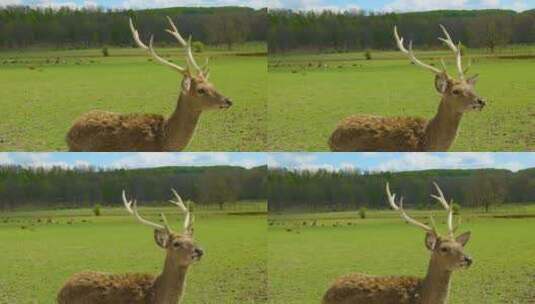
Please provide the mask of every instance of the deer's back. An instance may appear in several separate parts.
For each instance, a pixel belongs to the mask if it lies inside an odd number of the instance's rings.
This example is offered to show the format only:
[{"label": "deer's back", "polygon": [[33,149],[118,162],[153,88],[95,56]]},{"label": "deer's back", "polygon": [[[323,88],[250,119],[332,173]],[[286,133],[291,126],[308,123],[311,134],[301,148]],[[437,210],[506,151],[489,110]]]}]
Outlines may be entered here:
[{"label": "deer's back", "polygon": [[340,123],[332,134],[329,140],[329,145],[332,151],[339,152],[392,151],[402,152],[405,151],[422,151],[424,146],[425,136],[425,129],[427,124],[427,120],[421,118],[405,117],[390,117],[368,116],[352,116],[345,119]]},{"label": "deer's back", "polygon": [[78,118],[73,125],[67,135],[67,142],[71,151],[93,151],[97,152],[118,151],[162,151],[165,126],[165,119],[162,115],[140,114],[130,114],[126,115],[102,111],[91,111]]},{"label": "deer's back", "polygon": [[422,280],[418,278],[410,277],[376,277],[359,274],[351,274],[337,279],[325,294],[323,298],[322,304],[418,304],[420,300],[419,293]]},{"label": "deer's back", "polygon": [[129,274],[117,275],[95,272],[82,272],[75,275],[69,279],[60,291],[57,298],[59,304],[149,304],[152,296],[152,288],[154,280],[153,276],[145,274]]}]

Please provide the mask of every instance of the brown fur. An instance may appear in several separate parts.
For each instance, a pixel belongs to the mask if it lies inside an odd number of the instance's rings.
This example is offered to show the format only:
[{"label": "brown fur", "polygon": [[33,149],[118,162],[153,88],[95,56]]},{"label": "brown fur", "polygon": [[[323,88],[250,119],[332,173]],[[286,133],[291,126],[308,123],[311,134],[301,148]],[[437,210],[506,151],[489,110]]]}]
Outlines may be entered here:
[{"label": "brown fur", "polygon": [[187,147],[193,136],[201,115],[204,111],[229,108],[232,104],[230,99],[218,93],[214,86],[203,76],[192,78],[186,75],[182,83],[182,90],[174,113],[167,119],[160,115],[146,114],[123,114],[101,111],[92,111],[84,114],[76,120],[66,136],[66,140],[71,152],[147,152],[170,151],[181,151]]},{"label": "brown fur", "polygon": [[[464,253],[464,248],[471,236],[470,232],[463,233],[456,238],[452,235],[454,230],[452,221],[448,224],[449,233],[447,237],[442,237],[438,235],[435,229],[418,222],[406,215],[405,211],[395,203],[395,195],[391,194],[387,183],[387,193],[390,203],[395,210],[399,210],[408,222],[420,227],[426,231],[425,246],[432,253],[425,278],[407,277],[376,277],[355,273],[337,279],[327,291],[323,297],[322,304],[446,304],[448,300],[451,276],[454,271],[471,267],[472,259]],[[452,210],[446,201],[439,187],[435,184],[440,196],[433,196],[443,204],[448,211],[448,218],[453,220]]]},{"label": "brown fur", "polygon": [[326,293],[323,298],[322,304],[394,304],[420,304],[420,291],[422,284],[422,279],[413,277],[374,277],[356,273],[342,277],[336,280],[332,286]]},{"label": "brown fur", "polygon": [[194,243],[193,234],[192,217],[177,193],[173,191],[178,201],[170,201],[186,213],[186,219],[184,225],[184,233],[180,234],[170,231],[165,215],[161,214],[161,218],[165,225],[160,225],[142,218],[137,212],[137,205],[135,200],[128,201],[123,190],[123,202],[128,212],[135,216],[143,224],[154,228],[154,241],[158,246],[166,251],[166,257],[162,272],[157,276],[146,274],[131,273],[123,274],[111,274],[96,272],[83,272],[75,274],[69,279],[58,293],[57,300],[58,304],[179,304],[184,294],[186,277],[189,267],[195,262],[200,260],[204,252]]},{"label": "brown fur", "polygon": [[427,120],[421,118],[403,117],[356,116],[352,116],[343,120],[332,134],[329,141],[329,145],[332,151],[336,152],[349,151],[357,151],[366,152],[373,151],[398,152],[419,151],[423,150]]},{"label": "brown fur", "polygon": [[[103,152],[108,151],[162,151],[164,140],[164,133],[166,122],[163,116],[159,115],[141,114],[130,114],[124,115],[110,112],[100,111],[92,111],[83,115],[75,122],[67,135],[70,151],[99,151]],[[122,138],[129,138],[130,140],[122,142]],[[118,143],[122,143],[119,147]]]},{"label": "brown fur", "polygon": [[154,289],[153,284],[155,279],[154,276],[146,274],[122,274],[120,275],[95,272],[82,272],[75,275],[69,279],[59,293],[57,300],[59,304],[72,304],[74,299],[80,299],[75,301],[78,304],[105,304],[109,303],[124,304],[141,304],[152,303],[151,300],[154,296]]}]

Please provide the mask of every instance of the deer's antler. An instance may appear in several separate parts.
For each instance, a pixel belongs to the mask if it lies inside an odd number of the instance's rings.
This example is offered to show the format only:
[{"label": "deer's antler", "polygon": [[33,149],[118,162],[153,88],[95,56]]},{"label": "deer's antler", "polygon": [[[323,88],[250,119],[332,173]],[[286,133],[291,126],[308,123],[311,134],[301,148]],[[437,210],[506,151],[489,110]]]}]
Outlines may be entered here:
[{"label": "deer's antler", "polygon": [[[445,64],[443,60],[441,60],[442,67],[443,69],[441,70],[430,65],[424,63],[418,59],[416,57],[412,48],[412,41],[409,42],[409,47],[408,51],[404,45],[404,38],[399,36],[398,30],[396,25],[394,28],[394,36],[398,47],[401,52],[407,55],[412,62],[417,65],[424,68],[429,70],[436,74],[447,74]],[[445,37],[439,37],[438,39],[443,42],[455,53],[456,57],[456,64],[460,79],[465,81],[465,74],[469,68],[463,70],[462,61],[461,43],[455,45],[451,36],[444,26],[440,25]]]},{"label": "deer's antler", "polygon": [[396,194],[391,194],[391,192],[389,188],[389,183],[387,183],[386,186],[386,190],[389,202],[392,208],[400,213],[402,217],[403,218],[409,223],[421,228],[425,231],[428,232],[435,232],[435,229],[416,220],[412,218],[407,214],[403,208],[403,198],[401,197],[399,201],[399,204],[396,204],[395,200]]},{"label": "deer's antler", "polygon": [[153,46],[154,36],[151,36],[149,46],[141,41],[139,33],[135,27],[133,23],[132,18],[130,18],[129,23],[133,38],[137,45],[142,49],[146,50],[156,61],[177,71],[181,73],[186,75],[190,75],[190,67],[196,70],[198,74],[204,77],[206,76],[206,69],[200,68],[195,59],[192,52],[191,43],[191,37],[187,40],[184,39],[180,33],[170,17],[167,17],[171,27],[171,29],[166,29],[165,31],[172,35],[179,43],[184,49],[186,54],[186,59],[188,66],[184,67],[177,65],[163,58],[156,53]]},{"label": "deer's antler", "polygon": [[[158,224],[145,219],[139,215],[137,208],[137,200],[127,200],[125,191],[123,189],[122,196],[123,202],[128,212],[136,217],[137,220],[143,224],[159,230],[165,230],[169,232],[172,231],[169,225],[166,217],[164,213],[160,213],[164,225]],[[181,212],[185,213],[186,215],[184,223],[184,230],[188,233],[193,233],[193,222],[194,218],[190,211],[183,202],[181,198],[173,188],[172,191],[175,196],[177,200],[176,201],[170,200],[170,202],[179,208]]]},{"label": "deer's antler", "polygon": [[165,226],[147,220],[141,217],[138,212],[137,207],[137,201],[135,200],[127,200],[125,190],[123,190],[122,195],[123,202],[128,212],[136,217],[138,221],[145,225],[147,225],[151,227],[159,230],[163,230],[170,231],[170,229],[168,225],[167,226],[167,221],[164,215],[160,214],[165,224]]},{"label": "deer's antler", "polygon": [[398,30],[396,25],[394,28],[394,36],[397,43],[397,45],[400,51],[408,56],[411,61],[412,62],[417,65],[424,68],[429,70],[436,74],[440,74],[444,73],[444,71],[422,62],[415,56],[412,46],[413,44],[411,40],[409,43],[409,49],[406,48],[404,44],[404,38],[399,36]]},{"label": "deer's antler", "polygon": [[453,210],[452,205],[453,207],[453,202],[448,203],[446,200],[442,191],[436,182],[433,183],[439,195],[433,195],[432,193],[431,197],[432,197],[439,201],[444,208],[448,211],[448,222],[447,220],[448,226],[448,234],[451,238],[452,237],[454,236],[454,232],[455,230],[453,226]]}]

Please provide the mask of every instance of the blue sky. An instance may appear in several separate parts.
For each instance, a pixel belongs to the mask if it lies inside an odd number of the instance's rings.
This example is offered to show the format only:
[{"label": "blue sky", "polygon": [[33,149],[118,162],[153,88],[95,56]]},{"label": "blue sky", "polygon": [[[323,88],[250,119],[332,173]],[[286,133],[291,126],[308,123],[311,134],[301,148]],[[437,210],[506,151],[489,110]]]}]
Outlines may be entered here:
[{"label": "blue sky", "polygon": [[266,154],[262,153],[0,153],[0,165],[10,164],[45,167],[58,166],[66,167],[87,166],[114,168],[140,168],[170,166],[196,166],[219,165],[231,165],[245,167],[249,168],[266,164]]},{"label": "blue sky", "polygon": [[393,171],[416,170],[432,169],[475,168],[502,168],[517,171],[522,169],[535,167],[535,153],[356,153],[340,153],[336,154],[330,153],[273,153],[268,156],[268,163],[270,167],[278,167],[294,169],[309,169],[313,170],[320,169],[336,170],[343,169],[360,169],[372,171]]},{"label": "blue sky", "polygon": [[258,8],[262,7],[285,8],[289,8],[299,10],[309,10],[332,9],[338,10],[361,9],[379,11],[407,11],[422,10],[445,9],[466,9],[499,8],[513,9],[519,11],[535,8],[535,0],[423,0],[251,0],[247,1],[239,0],[0,0],[0,5],[15,4],[24,4],[44,6],[59,6],[63,5],[72,6],[99,6],[115,8],[134,8],[157,7],[182,6],[223,6],[228,5],[249,6]]},{"label": "blue sky", "polygon": [[522,169],[535,167],[535,153],[272,153],[268,154],[264,153],[0,153],[0,165],[7,164],[14,164],[28,166],[61,166],[65,167],[88,166],[115,168],[139,168],[169,166],[188,166],[229,165],[240,166],[248,168],[268,164],[273,167],[281,167],[295,169],[324,169],[333,170],[355,168],[374,171],[392,171],[415,170],[446,168],[501,168],[517,171]]}]

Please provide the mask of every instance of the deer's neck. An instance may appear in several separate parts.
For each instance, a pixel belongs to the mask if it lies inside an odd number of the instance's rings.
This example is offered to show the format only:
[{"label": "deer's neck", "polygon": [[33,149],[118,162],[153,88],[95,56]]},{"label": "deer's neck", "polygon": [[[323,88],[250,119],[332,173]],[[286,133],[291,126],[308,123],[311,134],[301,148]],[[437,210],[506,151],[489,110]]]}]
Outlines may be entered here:
[{"label": "deer's neck", "polygon": [[421,294],[422,294],[422,299],[421,304],[446,304],[448,300],[451,276],[452,272],[444,269],[439,264],[434,257],[432,257],[429,265],[427,275],[423,282]]},{"label": "deer's neck", "polygon": [[463,114],[453,109],[444,98],[443,98],[439,106],[438,112],[436,116],[430,120],[426,128],[426,133],[425,151],[439,151],[444,152],[448,151],[451,146],[456,139]]},{"label": "deer's neck", "polygon": [[187,266],[177,266],[175,260],[167,256],[165,263],[163,272],[156,278],[154,285],[154,298],[155,296],[154,304],[179,304],[181,301],[185,287],[185,281],[188,268]]},{"label": "deer's neck", "polygon": [[202,111],[194,107],[194,103],[190,99],[191,97],[184,93],[181,93],[175,111],[169,118],[166,123],[164,142],[164,150],[169,151],[181,151],[187,147],[193,136]]}]

